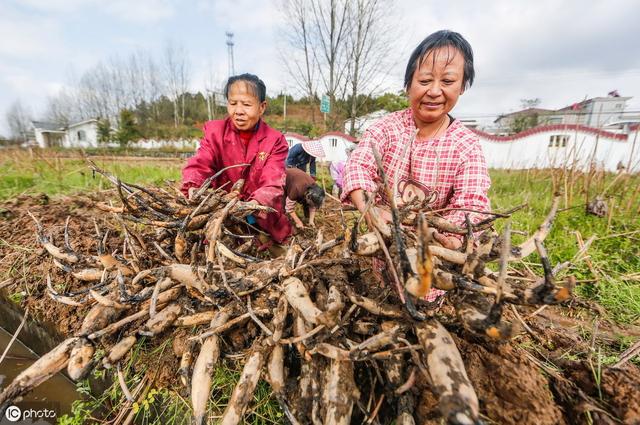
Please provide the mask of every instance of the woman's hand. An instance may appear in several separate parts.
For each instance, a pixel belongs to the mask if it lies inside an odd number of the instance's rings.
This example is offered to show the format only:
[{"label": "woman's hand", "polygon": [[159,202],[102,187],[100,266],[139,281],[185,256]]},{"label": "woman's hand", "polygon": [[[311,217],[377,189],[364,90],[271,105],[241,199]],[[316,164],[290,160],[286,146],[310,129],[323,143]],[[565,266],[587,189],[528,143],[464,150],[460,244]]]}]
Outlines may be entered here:
[{"label": "woman's hand", "polygon": [[457,238],[453,236],[447,236],[443,234],[438,232],[434,232],[433,235],[436,240],[445,248],[453,250],[457,250],[462,246],[462,242]]},{"label": "woman's hand", "polygon": [[[264,211],[258,211],[252,213],[253,216],[260,219],[265,219],[267,215],[268,214]],[[258,201],[254,199],[247,202],[247,205],[252,205],[259,206],[261,205]]]},{"label": "woman's hand", "polygon": [[384,208],[378,207],[372,207],[372,208],[377,215],[386,223],[391,223],[393,220],[392,215],[390,211]]},{"label": "woman's hand", "polygon": [[298,229],[300,230],[304,229],[304,225],[303,223],[297,215],[295,211],[291,211],[289,214],[289,216],[293,222],[294,226]]}]

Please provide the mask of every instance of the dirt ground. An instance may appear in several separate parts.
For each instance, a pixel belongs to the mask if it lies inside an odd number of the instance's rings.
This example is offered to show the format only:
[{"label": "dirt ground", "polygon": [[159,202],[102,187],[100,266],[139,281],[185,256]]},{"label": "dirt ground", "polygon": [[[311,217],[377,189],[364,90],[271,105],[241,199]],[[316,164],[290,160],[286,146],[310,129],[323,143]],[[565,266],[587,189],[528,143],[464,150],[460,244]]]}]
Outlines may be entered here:
[{"label": "dirt ground", "polygon": [[[619,369],[605,367],[598,373],[595,357],[565,355],[569,353],[591,353],[592,340],[584,339],[582,329],[592,327],[596,311],[583,302],[568,306],[550,307],[526,320],[534,336],[523,331],[506,344],[488,343],[469,335],[452,321],[446,321],[454,309],[446,305],[441,309],[442,322],[454,336],[465,363],[468,375],[478,394],[483,420],[487,423],[503,424],[534,425],[588,423],[588,415],[595,424],[640,424],[640,368],[630,361]],[[79,252],[96,252],[95,221],[101,229],[116,219],[94,207],[95,201],[109,199],[114,193],[106,192],[84,196],[67,196],[51,199],[46,196],[22,197],[0,204],[0,282],[5,281],[7,294],[29,311],[37,320],[52,323],[61,335],[69,335],[78,329],[89,307],[71,307],[55,302],[46,295],[46,274],[50,274],[55,287],[73,290],[76,283],[52,264],[51,259],[36,241],[34,234],[35,226],[27,211],[38,217],[57,243],[62,244],[65,219],[70,216],[71,245]],[[423,378],[411,391],[420,397],[415,413],[419,424],[436,424],[442,421],[437,409],[437,401]],[[186,337],[186,331],[180,330],[174,334],[173,350],[166,350],[157,383],[161,386],[177,386],[177,358],[174,353],[180,351],[181,343]],[[342,219],[337,203],[329,202],[317,220],[326,240],[342,233]],[[600,318],[597,344],[613,344],[617,335],[640,336],[640,328],[620,328]],[[535,309],[518,308],[523,318]],[[386,406],[390,413],[394,406]],[[313,235],[304,233],[297,237]]]}]

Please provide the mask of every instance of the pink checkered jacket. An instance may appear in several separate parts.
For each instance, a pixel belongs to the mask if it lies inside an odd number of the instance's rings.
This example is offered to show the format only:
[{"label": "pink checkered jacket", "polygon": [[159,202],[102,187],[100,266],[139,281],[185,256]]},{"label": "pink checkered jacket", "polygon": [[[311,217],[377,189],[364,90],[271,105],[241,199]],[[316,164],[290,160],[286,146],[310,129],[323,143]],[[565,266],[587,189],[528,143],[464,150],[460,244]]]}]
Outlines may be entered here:
[{"label": "pink checkered jacket", "polygon": [[[426,140],[416,139],[417,131],[410,108],[387,115],[368,128],[346,163],[344,174],[344,185],[341,197],[343,201],[347,200],[350,193],[358,188],[370,192],[377,192],[379,180],[376,163],[372,151],[372,145],[376,148],[382,159],[383,166],[390,182],[397,186],[397,203],[401,205],[418,199],[426,209],[437,210],[445,208],[464,208],[482,211],[490,211],[490,205],[487,193],[491,182],[478,137],[457,120],[453,120],[442,137]],[[440,215],[454,224],[463,225],[465,221],[465,211],[445,211]],[[377,203],[389,205],[383,190],[378,190]],[[443,292],[435,290],[426,297],[431,301]],[[486,216],[470,214],[472,223]]]},{"label": "pink checkered jacket", "polygon": [[[490,181],[483,153],[477,136],[455,119],[440,138],[426,140],[414,139],[417,129],[414,123],[411,110],[407,109],[389,114],[367,129],[356,149],[349,158],[345,167],[342,200],[346,200],[352,190],[361,189],[370,192],[376,192],[379,180],[376,164],[371,147],[375,146],[381,156],[384,168],[390,182],[395,182],[397,186],[397,200],[399,205],[418,199],[426,208],[434,210],[445,208],[465,208],[483,211],[490,211],[490,205],[487,193],[490,185]],[[445,211],[442,216],[455,224],[462,225],[465,220],[463,211]],[[389,204],[382,191],[378,191],[381,203]],[[483,216],[471,214],[471,218],[477,220]],[[403,159],[406,143],[410,145]]]}]

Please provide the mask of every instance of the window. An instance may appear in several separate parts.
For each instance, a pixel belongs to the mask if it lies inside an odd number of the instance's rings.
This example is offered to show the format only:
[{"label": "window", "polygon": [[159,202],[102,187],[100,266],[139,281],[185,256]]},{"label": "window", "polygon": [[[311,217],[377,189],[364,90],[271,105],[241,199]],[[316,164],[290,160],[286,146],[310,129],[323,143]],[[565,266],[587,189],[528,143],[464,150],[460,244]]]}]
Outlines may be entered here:
[{"label": "window", "polygon": [[80,141],[85,141],[86,139],[86,134],[84,130],[81,130],[77,131],[77,139]]},{"label": "window", "polygon": [[336,138],[332,138],[331,137],[330,142],[331,147],[337,147],[337,140]]},{"label": "window", "polygon": [[566,147],[569,137],[568,135],[554,135],[550,136],[548,147]]}]

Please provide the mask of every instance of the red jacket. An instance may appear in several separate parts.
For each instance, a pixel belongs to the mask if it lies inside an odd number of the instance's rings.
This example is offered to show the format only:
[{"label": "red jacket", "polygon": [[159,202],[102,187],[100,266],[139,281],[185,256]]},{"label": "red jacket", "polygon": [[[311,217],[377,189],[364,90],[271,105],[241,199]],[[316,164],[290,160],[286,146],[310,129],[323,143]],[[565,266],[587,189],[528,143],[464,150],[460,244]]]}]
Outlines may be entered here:
[{"label": "red jacket", "polygon": [[262,205],[274,208],[278,212],[268,214],[264,217],[256,216],[258,225],[271,235],[276,242],[280,243],[290,235],[291,227],[282,209],[285,180],[285,162],[288,152],[288,144],[281,133],[269,127],[264,121],[260,121],[257,130],[246,146],[241,139],[238,131],[230,119],[209,121],[204,126],[204,135],[197,153],[189,159],[182,171],[182,192],[186,195],[190,187],[199,187],[206,179],[225,167],[248,162],[249,166],[232,168],[225,171],[212,182],[212,187],[220,187],[226,184],[225,189],[229,190],[234,183],[241,178],[246,179],[240,198],[246,201],[255,200]]}]

